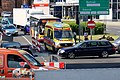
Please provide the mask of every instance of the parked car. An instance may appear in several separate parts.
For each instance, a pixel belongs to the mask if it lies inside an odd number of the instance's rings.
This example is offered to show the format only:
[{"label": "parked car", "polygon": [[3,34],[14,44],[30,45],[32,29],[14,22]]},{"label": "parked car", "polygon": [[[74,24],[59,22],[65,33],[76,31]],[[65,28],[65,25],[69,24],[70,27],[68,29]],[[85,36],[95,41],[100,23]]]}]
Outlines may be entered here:
[{"label": "parked car", "polygon": [[12,16],[12,12],[10,11],[3,11],[2,13],[1,11],[1,16],[7,17]]},{"label": "parked car", "polygon": [[[34,70],[36,71],[39,70],[58,70],[60,69],[55,67],[42,65],[38,60],[37,60],[27,52],[23,50],[17,49],[10,49],[10,48],[8,49],[4,48],[0,48],[0,80],[6,80],[4,79],[9,80],[35,80],[34,77],[34,73],[35,75]],[[33,76],[30,76],[31,75]]]},{"label": "parked car", "polygon": [[79,43],[72,47],[64,48],[58,50],[58,55],[62,57],[69,58],[74,58],[78,56],[95,56],[104,57],[108,57],[110,55],[115,54],[116,49],[114,45],[110,42],[107,40],[86,40],[88,41],[84,41]]},{"label": "parked car", "polygon": [[119,54],[120,52],[120,37],[115,40],[114,41],[112,44],[116,47],[116,50]]},{"label": "parked car", "polygon": [[32,46],[30,45],[22,45],[18,42],[11,41],[13,42],[2,42],[0,46],[2,48],[13,48],[20,49],[24,50],[28,52],[32,55],[33,55],[33,54],[30,47]]},{"label": "parked car", "polygon": [[4,34],[8,36],[14,35],[18,35],[18,29],[12,24],[8,24],[3,26],[2,27],[1,29]]}]

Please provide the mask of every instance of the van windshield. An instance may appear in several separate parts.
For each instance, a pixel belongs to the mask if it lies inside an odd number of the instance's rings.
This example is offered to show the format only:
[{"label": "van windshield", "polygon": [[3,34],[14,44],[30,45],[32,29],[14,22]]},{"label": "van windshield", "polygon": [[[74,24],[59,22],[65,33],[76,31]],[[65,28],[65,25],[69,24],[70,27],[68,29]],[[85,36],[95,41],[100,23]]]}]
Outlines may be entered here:
[{"label": "van windshield", "polygon": [[55,31],[54,32],[54,37],[57,38],[73,38],[72,32],[67,30],[57,30]]},{"label": "van windshield", "polygon": [[42,66],[34,57],[29,54],[23,54],[23,55],[32,65],[41,67]]}]

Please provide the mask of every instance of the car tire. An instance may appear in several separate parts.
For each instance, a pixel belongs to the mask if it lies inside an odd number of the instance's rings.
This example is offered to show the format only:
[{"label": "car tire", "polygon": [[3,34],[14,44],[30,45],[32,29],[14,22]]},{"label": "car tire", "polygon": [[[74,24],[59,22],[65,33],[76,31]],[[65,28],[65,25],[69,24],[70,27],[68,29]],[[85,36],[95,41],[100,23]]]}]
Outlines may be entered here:
[{"label": "car tire", "polygon": [[107,58],[109,55],[107,51],[103,51],[99,57]]},{"label": "car tire", "polygon": [[18,33],[16,33],[15,36],[18,36]]},{"label": "car tire", "polygon": [[75,58],[75,54],[72,52],[71,52],[68,54],[68,58]]}]

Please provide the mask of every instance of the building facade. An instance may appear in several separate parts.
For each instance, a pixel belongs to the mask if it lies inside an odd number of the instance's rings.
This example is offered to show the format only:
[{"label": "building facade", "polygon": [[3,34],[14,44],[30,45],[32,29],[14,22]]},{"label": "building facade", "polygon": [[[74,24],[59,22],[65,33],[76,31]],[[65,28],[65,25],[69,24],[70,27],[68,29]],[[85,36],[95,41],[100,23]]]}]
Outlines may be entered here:
[{"label": "building facade", "polygon": [[111,2],[112,6],[112,11],[113,15],[112,18],[115,19],[120,20],[120,0],[111,0],[112,4]]},{"label": "building facade", "polygon": [[22,6],[20,5],[27,4],[30,6],[31,6],[31,1],[33,0],[0,0],[0,13],[3,11],[12,11],[13,8],[20,8]]},{"label": "building facade", "polygon": [[[56,5],[53,7],[55,7],[54,11],[54,15],[57,16],[63,17],[64,16],[70,16],[72,19],[73,15],[75,17],[78,17],[76,16],[79,11],[78,10],[79,4],[79,0],[64,0],[66,1],[63,0],[56,0]],[[120,0],[110,0],[110,4],[109,2],[110,6],[109,11],[109,15],[94,15],[92,16],[96,19],[106,20],[104,19],[111,20],[120,20]],[[63,4],[60,3],[60,2],[64,1],[63,2],[65,3]],[[57,3],[59,2],[59,4]],[[89,19],[89,16],[88,17]]]}]

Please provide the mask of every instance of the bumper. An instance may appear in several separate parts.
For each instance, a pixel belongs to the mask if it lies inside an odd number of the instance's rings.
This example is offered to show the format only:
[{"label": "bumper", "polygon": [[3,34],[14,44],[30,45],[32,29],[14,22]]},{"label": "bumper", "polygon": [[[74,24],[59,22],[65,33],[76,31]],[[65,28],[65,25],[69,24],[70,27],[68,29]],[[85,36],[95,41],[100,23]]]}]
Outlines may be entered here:
[{"label": "bumper", "polygon": [[11,33],[4,33],[9,36],[10,35],[14,35],[18,34],[18,32],[15,32]]},{"label": "bumper", "polygon": [[38,39],[37,41],[41,43],[45,42],[44,41],[44,39]]},{"label": "bumper", "polygon": [[67,53],[59,53],[59,51],[58,51],[57,55],[61,57],[67,57]]}]

